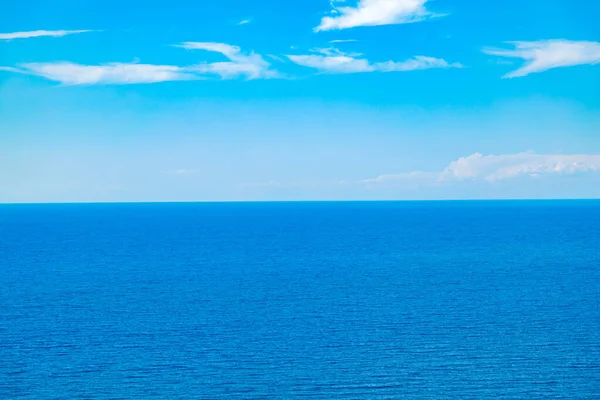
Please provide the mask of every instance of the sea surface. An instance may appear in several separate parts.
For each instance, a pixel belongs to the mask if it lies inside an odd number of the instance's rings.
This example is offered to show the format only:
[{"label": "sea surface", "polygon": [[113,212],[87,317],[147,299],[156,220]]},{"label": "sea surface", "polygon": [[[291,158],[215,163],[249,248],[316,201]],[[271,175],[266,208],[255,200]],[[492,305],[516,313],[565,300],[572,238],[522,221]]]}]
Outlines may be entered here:
[{"label": "sea surface", "polygon": [[0,399],[506,399],[600,399],[600,201],[483,201],[475,202],[416,202],[0,205]]}]

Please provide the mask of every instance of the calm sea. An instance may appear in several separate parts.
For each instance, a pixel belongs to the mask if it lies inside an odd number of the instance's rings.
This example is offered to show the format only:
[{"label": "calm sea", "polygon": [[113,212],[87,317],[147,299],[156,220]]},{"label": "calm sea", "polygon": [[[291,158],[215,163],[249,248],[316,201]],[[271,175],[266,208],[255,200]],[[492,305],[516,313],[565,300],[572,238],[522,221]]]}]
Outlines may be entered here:
[{"label": "calm sea", "polygon": [[18,205],[0,205],[0,399],[600,399],[600,201],[491,201],[487,202],[432,202]]}]

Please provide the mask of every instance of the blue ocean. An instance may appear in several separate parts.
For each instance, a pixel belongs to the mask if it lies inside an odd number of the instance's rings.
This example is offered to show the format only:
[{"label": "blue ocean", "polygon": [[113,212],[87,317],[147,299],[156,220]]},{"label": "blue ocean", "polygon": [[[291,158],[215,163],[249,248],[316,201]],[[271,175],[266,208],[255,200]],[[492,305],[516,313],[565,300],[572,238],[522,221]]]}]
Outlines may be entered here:
[{"label": "blue ocean", "polygon": [[528,399],[600,399],[600,201],[365,202],[0,205],[0,399]]}]

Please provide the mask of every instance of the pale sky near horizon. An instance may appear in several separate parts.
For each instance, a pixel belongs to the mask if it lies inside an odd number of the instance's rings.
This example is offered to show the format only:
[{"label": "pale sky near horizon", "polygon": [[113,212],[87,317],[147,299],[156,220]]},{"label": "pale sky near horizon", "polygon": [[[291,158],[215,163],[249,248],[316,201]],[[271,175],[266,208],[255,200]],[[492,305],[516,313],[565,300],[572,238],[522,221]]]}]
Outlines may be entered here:
[{"label": "pale sky near horizon", "polygon": [[600,198],[600,30],[597,25],[600,3],[592,0],[546,0],[487,2],[471,0],[308,0],[304,1],[242,0],[119,3],[113,0],[89,5],[69,0],[8,0],[2,4],[0,43],[0,202],[296,200],[543,198]]}]

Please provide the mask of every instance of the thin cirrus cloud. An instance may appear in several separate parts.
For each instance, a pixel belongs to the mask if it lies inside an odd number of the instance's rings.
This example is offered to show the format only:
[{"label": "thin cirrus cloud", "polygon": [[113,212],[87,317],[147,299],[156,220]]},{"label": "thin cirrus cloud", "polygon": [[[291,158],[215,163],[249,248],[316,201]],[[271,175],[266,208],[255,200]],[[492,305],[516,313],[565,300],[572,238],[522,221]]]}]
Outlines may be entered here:
[{"label": "thin cirrus cloud", "polygon": [[437,172],[428,172],[416,171],[405,173],[381,175],[377,177],[360,181],[366,184],[387,184],[392,183],[415,182],[425,184],[444,184],[468,181],[493,183],[521,178],[534,179],[544,177],[556,177],[579,174],[592,173],[600,173],[600,154],[576,154],[572,155],[558,154],[538,154],[531,152],[524,152],[515,154],[493,155],[484,155],[477,153],[452,161],[444,170]]},{"label": "thin cirrus cloud", "polygon": [[477,153],[452,161],[443,170],[430,172],[424,171],[415,171],[380,175],[373,178],[358,180],[345,180],[310,182],[288,182],[274,181],[259,183],[247,183],[246,187],[262,188],[313,187],[320,186],[324,187],[341,186],[366,187],[372,189],[398,188],[411,189],[431,187],[451,187],[471,183],[477,183],[485,185],[494,185],[504,182],[518,181],[524,179],[528,181],[544,179],[558,179],[571,176],[580,175],[594,176],[600,178],[600,154],[539,154],[532,152],[522,152],[513,154],[487,155]]},{"label": "thin cirrus cloud", "polygon": [[345,0],[331,0],[331,7],[332,5],[331,15],[323,17],[319,25],[314,29],[316,32],[332,30],[338,30],[363,26],[372,26],[398,24],[402,24],[416,22],[435,17],[442,16],[442,14],[433,13],[427,10],[425,5],[429,0],[359,0],[355,7],[347,6]]},{"label": "thin cirrus cloud", "polygon": [[184,42],[174,46],[190,50],[201,50],[219,53],[227,58],[229,61],[198,64],[194,66],[187,67],[188,70],[201,74],[213,75],[217,75],[224,79],[232,79],[238,77],[244,77],[248,79],[267,79],[281,77],[278,72],[270,68],[271,64],[260,55],[252,52],[247,54],[243,53],[239,47],[223,43],[207,42]]},{"label": "thin cirrus cloud", "polygon": [[329,43],[346,43],[357,42],[357,40],[355,39],[338,39],[336,40],[330,40]]},{"label": "thin cirrus cloud", "polygon": [[66,85],[126,84],[151,83],[168,81],[200,79],[196,75],[186,72],[184,68],[171,65],[160,65],[129,63],[110,63],[99,65],[85,65],[68,62],[49,62],[47,63],[28,63],[19,65],[19,68],[8,68],[13,72],[17,72],[42,77]]},{"label": "thin cirrus cloud", "polygon": [[293,62],[299,65],[319,70],[322,73],[338,74],[374,72],[398,72],[438,68],[460,68],[463,66],[459,63],[449,63],[442,59],[432,57],[420,56],[416,56],[410,59],[400,62],[394,61],[380,62],[372,63],[360,54],[356,53],[345,53],[333,48],[327,49],[317,49],[312,52],[316,54],[300,55],[288,55],[287,57]]},{"label": "thin cirrus cloud", "polygon": [[84,65],[65,61],[21,64],[16,68],[10,67],[0,67],[0,70],[37,76],[66,85],[146,84],[170,81],[184,81],[206,79],[217,76],[223,79],[234,79],[242,76],[248,79],[263,79],[279,77],[279,73],[270,68],[270,64],[259,55],[254,53],[244,54],[239,47],[222,43],[200,42],[186,42],[175,46],[188,49],[212,51],[223,55],[230,61],[207,63],[185,66],[144,64],[138,63],[109,63],[97,65]]},{"label": "thin cirrus cloud", "polygon": [[586,64],[591,65],[600,63],[600,42],[580,41],[571,41],[570,40],[547,40],[528,42],[524,41],[510,42],[506,42],[514,46],[514,49],[485,48],[482,51],[487,54],[501,57],[514,58],[520,58],[526,61],[525,65],[512,72],[507,73],[503,78],[511,78],[522,77],[533,73],[537,73],[560,67],[566,67]]},{"label": "thin cirrus cloud", "polygon": [[94,32],[91,30],[55,30],[51,31],[47,30],[37,30],[35,31],[14,32],[10,33],[0,33],[0,40],[5,40],[24,39],[42,37],[60,37],[68,35],[77,34],[81,33]]}]

